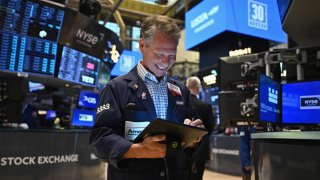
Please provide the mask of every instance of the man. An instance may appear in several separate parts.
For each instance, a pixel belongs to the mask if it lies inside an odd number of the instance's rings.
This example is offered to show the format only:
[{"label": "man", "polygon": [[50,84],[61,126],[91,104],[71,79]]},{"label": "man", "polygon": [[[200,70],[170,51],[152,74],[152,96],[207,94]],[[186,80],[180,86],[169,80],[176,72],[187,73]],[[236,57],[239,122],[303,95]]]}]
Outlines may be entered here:
[{"label": "man", "polygon": [[203,138],[197,150],[193,155],[191,165],[191,170],[189,173],[189,179],[192,180],[202,180],[203,175],[205,167],[206,160],[210,159],[209,158],[209,146],[210,142],[209,140],[209,136],[213,130],[214,126],[214,119],[212,110],[211,105],[204,102],[198,99],[197,97],[200,93],[201,87],[201,83],[199,78],[194,76],[189,78],[188,78],[186,82],[186,85],[190,91],[191,95],[191,102],[194,109],[200,117],[206,129],[208,129],[209,134]]},{"label": "man", "polygon": [[139,41],[139,47],[143,57],[142,61],[127,74],[111,80],[102,91],[99,98],[99,105],[95,122],[90,135],[90,143],[94,149],[96,156],[108,162],[108,180],[129,179],[145,180],[168,179],[173,180],[177,179],[181,180],[186,179],[187,168],[185,162],[187,154],[185,149],[179,151],[178,156],[166,157],[166,145],[161,142],[166,141],[166,135],[162,134],[145,137],[143,141],[139,143],[135,143],[132,141],[137,133],[143,129],[149,122],[158,117],[179,123],[188,125],[201,127],[203,122],[199,119],[189,120],[197,116],[193,110],[190,101],[190,94],[187,88],[182,84],[168,77],[167,72],[176,61],[176,53],[180,31],[174,20],[164,16],[153,16],[145,19],[141,26],[141,37]]}]

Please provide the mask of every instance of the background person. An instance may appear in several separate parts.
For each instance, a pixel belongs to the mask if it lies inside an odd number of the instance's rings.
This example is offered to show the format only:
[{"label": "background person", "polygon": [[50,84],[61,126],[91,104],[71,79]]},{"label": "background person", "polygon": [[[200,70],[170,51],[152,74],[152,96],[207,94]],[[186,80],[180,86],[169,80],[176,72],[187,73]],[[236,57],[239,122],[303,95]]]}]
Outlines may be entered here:
[{"label": "background person", "polygon": [[186,82],[186,85],[190,91],[191,95],[191,102],[194,109],[199,116],[209,133],[203,138],[196,152],[194,153],[193,153],[191,165],[191,170],[189,173],[189,179],[192,180],[200,180],[202,179],[205,167],[206,160],[209,160],[210,158],[209,154],[210,150],[210,138],[209,140],[210,135],[214,128],[214,118],[212,109],[210,104],[204,102],[198,99],[197,96],[199,96],[201,88],[201,83],[199,78],[194,76],[193,77],[189,77]]}]

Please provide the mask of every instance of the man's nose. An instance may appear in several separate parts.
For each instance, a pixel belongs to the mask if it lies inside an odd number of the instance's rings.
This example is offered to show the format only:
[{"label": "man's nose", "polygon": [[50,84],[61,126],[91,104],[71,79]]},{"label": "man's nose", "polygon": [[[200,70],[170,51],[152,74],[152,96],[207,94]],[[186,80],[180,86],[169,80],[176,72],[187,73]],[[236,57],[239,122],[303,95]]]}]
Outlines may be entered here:
[{"label": "man's nose", "polygon": [[162,59],[162,63],[167,65],[170,64],[170,56],[166,56]]}]

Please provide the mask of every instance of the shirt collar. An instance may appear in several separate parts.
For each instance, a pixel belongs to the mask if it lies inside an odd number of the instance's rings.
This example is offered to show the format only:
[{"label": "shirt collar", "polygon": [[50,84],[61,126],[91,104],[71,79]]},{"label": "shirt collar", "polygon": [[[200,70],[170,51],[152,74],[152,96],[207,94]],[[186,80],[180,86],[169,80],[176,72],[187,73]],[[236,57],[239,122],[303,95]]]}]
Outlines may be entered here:
[{"label": "shirt collar", "polygon": [[155,83],[160,83],[164,82],[165,84],[167,81],[167,72],[161,80],[160,82],[157,80],[156,76],[149,72],[141,63],[142,62],[139,62],[137,67],[138,73],[138,74],[143,81],[145,82],[147,79],[150,80]]}]

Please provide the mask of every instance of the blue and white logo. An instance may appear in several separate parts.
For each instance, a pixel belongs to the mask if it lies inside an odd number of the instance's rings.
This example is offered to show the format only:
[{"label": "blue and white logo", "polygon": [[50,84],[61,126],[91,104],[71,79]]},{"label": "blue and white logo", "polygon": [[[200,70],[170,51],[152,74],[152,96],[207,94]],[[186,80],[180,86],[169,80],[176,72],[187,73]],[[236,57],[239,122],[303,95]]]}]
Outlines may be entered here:
[{"label": "blue and white logo", "polygon": [[79,114],[79,121],[84,121],[93,122],[93,118],[94,119],[92,115],[88,114]]},{"label": "blue and white logo", "polygon": [[315,95],[313,96],[300,96],[300,109],[320,109],[320,95]]},{"label": "blue and white logo", "polygon": [[268,8],[267,4],[266,4],[252,0],[249,0],[248,3],[248,26],[259,29],[264,30],[268,30]]},{"label": "blue and white logo", "polygon": [[98,101],[98,94],[93,92],[81,90],[80,93],[78,104],[79,106],[89,108],[93,108],[93,109],[97,107]]},{"label": "blue and white logo", "polygon": [[123,55],[121,59],[120,57],[120,63],[121,63],[120,67],[120,71],[124,72],[128,72],[129,71],[133,68],[136,63],[135,62],[135,57],[130,55]]},{"label": "blue and white logo", "polygon": [[268,101],[274,104],[278,104],[278,91],[270,87],[268,89]]}]

